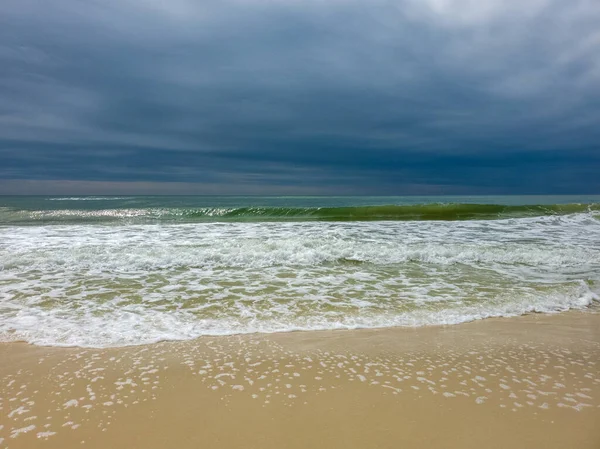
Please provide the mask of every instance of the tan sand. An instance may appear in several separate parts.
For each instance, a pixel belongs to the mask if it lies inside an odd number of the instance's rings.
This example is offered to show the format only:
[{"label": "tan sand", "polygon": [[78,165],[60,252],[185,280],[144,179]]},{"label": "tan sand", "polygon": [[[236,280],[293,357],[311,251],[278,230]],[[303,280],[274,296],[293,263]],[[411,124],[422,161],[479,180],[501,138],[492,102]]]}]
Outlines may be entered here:
[{"label": "tan sand", "polygon": [[162,343],[150,346],[114,349],[44,348],[18,343],[0,344],[0,447],[12,448],[244,448],[561,448],[600,448],[600,313],[570,313],[552,316],[534,315],[511,319],[493,319],[450,327],[319,332],[203,338],[190,342]]}]

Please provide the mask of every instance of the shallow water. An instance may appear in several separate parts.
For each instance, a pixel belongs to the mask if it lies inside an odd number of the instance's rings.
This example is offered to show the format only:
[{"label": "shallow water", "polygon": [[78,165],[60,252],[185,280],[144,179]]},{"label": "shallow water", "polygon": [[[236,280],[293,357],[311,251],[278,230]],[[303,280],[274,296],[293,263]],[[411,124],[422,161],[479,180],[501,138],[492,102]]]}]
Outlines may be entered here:
[{"label": "shallow water", "polygon": [[[512,316],[532,312],[553,312],[586,307],[598,298],[600,287],[600,217],[595,197],[390,198],[158,197],[81,198],[11,197],[0,199],[0,341],[22,340],[42,345],[117,346],[210,335],[299,330],[452,324],[494,316]],[[227,216],[226,212],[183,217],[180,210],[210,210],[217,211],[245,210],[245,215]],[[364,215],[365,207],[386,205],[387,216]],[[334,215],[327,220],[323,208]]]}]

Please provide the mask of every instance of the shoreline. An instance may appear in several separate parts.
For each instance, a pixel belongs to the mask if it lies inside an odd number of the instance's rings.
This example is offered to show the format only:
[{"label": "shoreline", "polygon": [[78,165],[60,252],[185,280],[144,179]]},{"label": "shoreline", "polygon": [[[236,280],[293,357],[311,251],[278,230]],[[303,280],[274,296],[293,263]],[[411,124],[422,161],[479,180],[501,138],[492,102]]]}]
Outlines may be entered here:
[{"label": "shoreline", "polygon": [[47,344],[33,343],[23,340],[0,341],[0,347],[4,345],[21,344],[28,346],[46,348],[79,349],[101,350],[110,349],[120,349],[146,347],[163,344],[180,344],[214,338],[247,337],[273,336],[302,333],[310,334],[322,334],[326,335],[337,332],[366,332],[370,331],[381,332],[400,330],[434,329],[468,325],[473,323],[502,320],[527,319],[527,317],[542,316],[551,316],[582,313],[600,313],[600,300],[594,292],[595,296],[591,298],[588,304],[582,307],[574,307],[564,310],[552,312],[544,311],[540,312],[530,311],[520,314],[491,316],[474,318],[470,320],[450,323],[438,323],[414,325],[401,325],[348,328],[350,327],[305,329],[295,329],[280,331],[258,331],[220,334],[205,334],[183,339],[163,339],[143,343],[95,346],[60,344]]},{"label": "shoreline", "polygon": [[449,326],[320,331],[204,337],[193,340],[103,349],[32,346],[23,342],[0,343],[0,398],[0,448],[140,447],[149,448],[168,447],[278,447],[433,447],[596,448],[600,442],[600,314],[593,310],[480,320]]}]

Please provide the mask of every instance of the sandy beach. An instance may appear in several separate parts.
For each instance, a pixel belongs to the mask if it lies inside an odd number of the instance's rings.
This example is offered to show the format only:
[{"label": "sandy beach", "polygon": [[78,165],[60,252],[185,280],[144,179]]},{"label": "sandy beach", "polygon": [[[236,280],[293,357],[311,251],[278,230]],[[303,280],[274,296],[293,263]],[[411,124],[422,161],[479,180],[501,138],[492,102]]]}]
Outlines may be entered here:
[{"label": "sandy beach", "polygon": [[491,319],[454,326],[425,328],[314,332],[201,338],[190,342],[170,342],[128,348],[96,349],[36,347],[19,342],[0,345],[1,410],[0,445],[4,448],[109,448],[302,448],[309,447],[372,448],[505,448],[595,448],[600,447],[600,313],[571,312],[558,315],[533,315],[517,318]]}]

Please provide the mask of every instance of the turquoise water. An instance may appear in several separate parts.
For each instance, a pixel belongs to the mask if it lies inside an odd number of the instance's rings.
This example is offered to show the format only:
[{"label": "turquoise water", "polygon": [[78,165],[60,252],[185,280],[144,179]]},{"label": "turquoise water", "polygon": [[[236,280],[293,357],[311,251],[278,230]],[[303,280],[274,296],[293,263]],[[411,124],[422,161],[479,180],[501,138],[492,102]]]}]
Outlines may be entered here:
[{"label": "turquoise water", "polygon": [[449,220],[490,219],[565,214],[600,210],[600,196],[518,196],[402,197],[332,197],[182,196],[117,196],[111,197],[85,196],[81,197],[0,197],[0,224],[19,224],[105,222],[180,222],[243,221],[352,221],[385,220]]},{"label": "turquoise water", "polygon": [[598,299],[600,276],[600,197],[218,197],[0,197],[0,341],[21,340],[44,345],[118,346],[211,335],[256,332],[450,324],[496,316],[512,316],[535,311],[551,313],[572,309],[586,309]]}]

